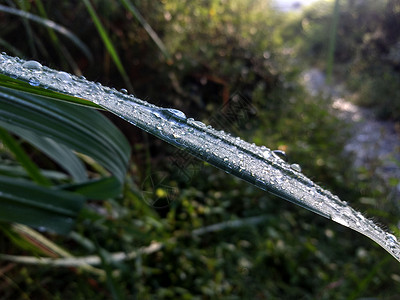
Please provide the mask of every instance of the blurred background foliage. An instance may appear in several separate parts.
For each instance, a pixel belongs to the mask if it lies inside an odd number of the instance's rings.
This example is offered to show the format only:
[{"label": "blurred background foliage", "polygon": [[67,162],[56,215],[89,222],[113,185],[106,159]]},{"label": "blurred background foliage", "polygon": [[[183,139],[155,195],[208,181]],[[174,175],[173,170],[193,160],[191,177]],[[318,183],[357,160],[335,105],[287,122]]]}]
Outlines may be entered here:
[{"label": "blurred background foliage", "polygon": [[[85,204],[70,234],[60,236],[37,227],[37,234],[49,242],[44,242],[28,229],[5,223],[1,224],[0,254],[75,258],[96,255],[102,260],[96,268],[63,267],[26,265],[0,259],[0,296],[5,299],[64,299],[73,297],[81,299],[295,299],[354,299],[358,298],[395,299],[400,296],[400,275],[397,263],[381,249],[363,236],[248,185],[216,169],[211,168],[107,113],[103,113],[123,132],[131,147],[130,158],[121,194],[92,195],[73,186],[76,180],[45,155],[44,151],[16,132],[12,136],[55,188],[67,184],[67,191],[85,196]],[[383,225],[398,234],[398,199],[390,199],[385,183],[373,181],[367,171],[351,169],[351,156],[342,154],[347,138],[346,127],[330,110],[330,102],[322,95],[310,96],[299,81],[301,72],[315,66],[326,70],[329,34],[333,16],[333,1],[319,1],[301,11],[279,12],[268,0],[214,0],[102,1],[13,1],[1,1],[0,14],[0,48],[9,54],[36,60],[50,67],[74,73],[115,88],[125,88],[139,97],[155,104],[180,109],[189,116],[238,135],[256,144],[286,151],[290,162],[300,163],[304,173]],[[400,64],[399,55],[400,4],[398,0],[341,0],[335,53],[334,78],[352,90],[356,103],[374,108],[380,118],[400,121]],[[85,178],[98,180],[109,176],[98,157],[77,154],[84,165]],[[22,177],[15,155],[2,139],[1,164],[13,167],[13,176]],[[232,108],[236,103],[245,103],[250,113],[220,125],[224,109]],[[112,255],[120,251],[135,254],[129,259],[115,262]],[[58,31],[47,19],[67,29],[76,39]],[[42,18],[42,23],[28,19],[26,12]],[[147,252],[141,248],[159,244],[160,249]],[[76,143],[86,145],[85,137],[75,137]],[[233,227],[228,221],[237,221],[240,226]],[[129,151],[121,141],[121,152]],[[99,151],[108,151],[104,145],[98,147]],[[104,191],[109,187],[100,181]],[[113,133],[113,125],[105,125]],[[5,7],[14,9],[12,14]]]}]

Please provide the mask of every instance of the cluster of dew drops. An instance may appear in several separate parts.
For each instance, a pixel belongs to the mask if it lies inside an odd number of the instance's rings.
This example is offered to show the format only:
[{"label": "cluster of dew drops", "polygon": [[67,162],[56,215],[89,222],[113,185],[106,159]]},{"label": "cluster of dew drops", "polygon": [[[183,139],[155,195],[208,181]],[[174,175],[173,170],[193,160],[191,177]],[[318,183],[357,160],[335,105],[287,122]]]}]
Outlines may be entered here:
[{"label": "cluster of dew drops", "polygon": [[[162,108],[157,111],[162,114],[164,118],[169,119],[174,118],[182,122],[186,122],[195,124],[201,127],[207,127],[203,122],[196,121],[191,118],[188,119],[182,111],[174,109],[168,108]],[[22,65],[23,68],[30,70],[31,74],[28,83],[33,86],[39,86],[40,82],[37,76],[39,75],[43,68],[43,66],[38,62],[34,60],[28,60],[30,61],[25,61]],[[386,232],[385,233],[384,245],[394,254],[396,258],[400,261],[400,247],[398,241],[394,235]],[[275,157],[287,162],[288,160],[285,152],[281,150],[275,150],[271,151],[265,151],[265,158],[269,157],[272,153]],[[60,71],[55,74],[55,79],[59,81],[64,83],[68,83],[72,81],[71,75],[66,72]],[[293,171],[301,173],[302,170],[299,164],[293,163],[295,164],[290,164],[290,167]],[[123,94],[128,94],[128,91],[126,89],[122,89],[119,91]],[[3,58],[0,54],[0,63]],[[83,75],[80,77],[84,79]],[[1,54],[6,55],[4,52]]]},{"label": "cluster of dew drops", "polygon": [[[34,60],[25,61],[22,65],[23,68],[33,71],[33,75],[35,75],[36,72],[40,72],[42,70],[43,66],[38,62]],[[72,78],[70,74],[66,72],[60,71],[56,73],[55,78],[60,81],[65,82],[71,82]],[[34,86],[38,86],[40,85],[40,81],[34,76],[33,76],[28,81],[30,85]]]},{"label": "cluster of dew drops", "polygon": [[[198,122],[200,121],[195,121],[191,118],[187,119],[186,115],[180,110],[167,108],[159,110],[168,118],[173,117],[181,121],[186,121],[188,120],[200,126],[205,126],[204,123]],[[38,72],[42,70],[42,65],[38,62],[34,60],[30,60],[23,63],[22,66],[23,68],[31,70],[33,73]],[[55,76],[56,79],[65,83],[73,81],[71,75],[63,71],[59,71]],[[287,162],[287,157],[285,152],[281,150],[273,150],[272,153],[274,156]],[[39,86],[40,84],[39,80],[33,76],[28,81],[30,85],[35,86]],[[300,173],[302,170],[299,164],[290,164],[290,168],[295,171]],[[128,91],[125,89],[121,89],[120,92],[124,94],[128,94]]]}]

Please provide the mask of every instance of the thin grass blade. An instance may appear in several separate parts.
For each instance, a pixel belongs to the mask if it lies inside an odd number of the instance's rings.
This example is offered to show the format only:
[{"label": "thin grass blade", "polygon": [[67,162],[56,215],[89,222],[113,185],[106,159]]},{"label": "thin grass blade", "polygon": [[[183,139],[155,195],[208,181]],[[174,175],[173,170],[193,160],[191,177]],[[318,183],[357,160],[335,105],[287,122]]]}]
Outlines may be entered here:
[{"label": "thin grass blade", "polygon": [[25,180],[0,176],[0,201],[1,205],[0,214],[0,220],[7,222],[15,222],[38,228],[46,228],[50,230],[61,234],[65,234],[70,231],[79,212],[85,200],[83,196],[77,194],[59,190],[54,190],[37,185],[29,181]]},{"label": "thin grass blade", "polygon": [[96,13],[94,8],[90,2],[89,0],[82,0],[85,5],[96,27],[96,28],[100,35],[107,50],[111,56],[121,75],[122,76],[125,83],[130,90],[134,90],[133,89],[128,76],[124,68],[117,52],[114,46],[105,29]]},{"label": "thin grass blade", "polygon": [[29,12],[10,7],[0,4],[0,11],[6,13],[15,15],[20,17],[24,19],[30,20],[47,27],[63,35],[72,41],[85,55],[92,64],[93,61],[93,57],[90,51],[84,43],[74,34],[66,28],[50,20],[42,18]]},{"label": "thin grass blade", "polygon": [[71,149],[49,138],[41,136],[37,134],[30,130],[23,129],[19,127],[8,124],[7,125],[8,130],[12,132],[31,144],[52,159],[57,163],[65,170],[70,174],[75,182],[83,182],[87,180],[87,172],[85,167],[81,160],[75,155]]},{"label": "thin grass blade", "polygon": [[143,27],[163,54],[167,60],[171,59],[171,57],[167,49],[162,41],[157,34],[141,14],[137,8],[133,5],[131,1],[127,0],[121,0],[126,9],[130,11]]},{"label": "thin grass blade", "polygon": [[32,179],[33,180],[40,185],[49,186],[51,185],[50,181],[46,177],[42,175],[41,171],[25,152],[17,141],[4,129],[0,128],[0,141],[13,153],[15,157],[20,163],[24,168]]},{"label": "thin grass blade", "polygon": [[78,105],[94,108],[103,110],[103,108],[96,104],[90,101],[69,95],[57,92],[47,88],[32,85],[26,82],[19,80],[0,74],[0,86],[9,88],[44,97],[48,97],[54,100],[58,100]]},{"label": "thin grass blade", "polygon": [[0,126],[7,129],[10,124],[10,129],[17,127],[31,131],[40,136],[47,137],[76,151],[87,155],[95,160],[116,176],[121,184],[124,180],[125,174],[130,153],[130,148],[128,143],[124,137],[116,127],[106,118],[97,111],[90,109],[76,106],[57,101],[53,101],[52,105],[48,105],[48,100],[45,98],[16,91],[0,87]]}]

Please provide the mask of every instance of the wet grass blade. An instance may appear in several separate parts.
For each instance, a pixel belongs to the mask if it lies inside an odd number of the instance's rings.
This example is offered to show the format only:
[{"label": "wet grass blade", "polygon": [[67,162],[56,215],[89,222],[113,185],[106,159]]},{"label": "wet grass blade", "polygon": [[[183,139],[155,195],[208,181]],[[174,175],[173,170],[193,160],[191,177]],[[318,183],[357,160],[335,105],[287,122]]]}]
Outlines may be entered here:
[{"label": "wet grass blade", "polygon": [[131,95],[126,95],[110,88],[72,76],[72,82],[62,82],[55,80],[54,75],[57,71],[44,67],[39,70],[30,70],[22,60],[4,55],[0,55],[0,73],[7,74],[28,81],[34,76],[35,82],[39,85],[46,86],[64,93],[71,94],[90,100],[102,106],[136,126],[181,149],[204,161],[281,198],[300,206],[353,230],[365,235],[377,243],[400,262],[400,245],[395,236],[381,228],[327,190],[316,184],[304,175],[299,168],[294,168],[265,146],[257,146],[213,128],[191,118],[187,118],[183,112],[173,109],[159,107],[139,99]]},{"label": "wet grass blade", "polygon": [[19,80],[0,74],[0,86],[9,88],[44,97],[48,97],[52,99],[66,102],[83,106],[94,108],[103,110],[103,108],[96,104],[90,101],[84,99],[61,93],[52,90],[37,86],[33,86],[26,82]]}]

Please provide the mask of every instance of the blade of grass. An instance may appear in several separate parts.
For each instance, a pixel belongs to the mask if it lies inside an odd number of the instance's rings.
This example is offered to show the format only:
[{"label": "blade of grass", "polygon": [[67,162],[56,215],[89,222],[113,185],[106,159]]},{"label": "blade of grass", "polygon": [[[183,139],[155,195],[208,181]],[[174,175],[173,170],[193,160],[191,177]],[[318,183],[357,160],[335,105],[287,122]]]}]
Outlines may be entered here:
[{"label": "blade of grass", "polygon": [[[25,169],[19,165],[16,165],[10,164],[8,165],[0,165],[0,175],[3,175],[9,177],[22,178],[26,179],[30,178]],[[47,178],[51,180],[58,181],[66,181],[70,178],[65,174],[57,171],[51,170],[45,170],[41,169],[41,173]]]},{"label": "blade of grass", "polygon": [[[34,74],[39,85],[46,86],[69,94],[78,95],[101,105],[122,118],[127,120],[136,126],[181,149],[206,162],[283,199],[291,202],[353,230],[365,235],[377,243],[400,262],[400,244],[395,236],[384,230],[355,210],[347,203],[315,183],[299,171],[280,158],[272,151],[264,146],[259,146],[252,144],[187,117],[183,112],[173,109],[159,107],[137,98],[132,95],[126,95],[122,93],[95,83],[73,77],[73,84],[58,81],[54,77],[55,71],[48,68],[44,68]],[[16,76],[27,81],[31,80],[32,73],[26,68],[23,60],[2,54],[0,58],[0,73]]]},{"label": "blade of grass", "polygon": [[13,222],[20,223],[38,228],[43,227],[60,234],[65,234],[69,232],[74,224],[74,220],[77,216],[83,205],[85,200],[83,196],[77,194],[59,190],[50,189],[47,187],[40,186],[30,181],[2,176],[0,176],[0,202],[1,206],[0,213],[0,220],[7,222]]},{"label": "blade of grass", "polygon": [[118,285],[114,275],[112,271],[112,267],[111,262],[112,262],[110,253],[103,248],[100,247],[96,240],[96,245],[97,251],[101,260],[101,265],[106,274],[106,283],[111,294],[113,299],[116,300],[123,299],[122,296],[122,291],[119,285]]},{"label": "blade of grass", "polygon": [[47,97],[52,99],[70,103],[88,107],[104,110],[105,109],[96,104],[90,101],[80,98],[69,95],[64,94],[48,89],[38,86],[33,86],[23,81],[19,80],[0,74],[0,86],[9,88],[40,96]]},{"label": "blade of grass", "polygon": [[144,18],[136,7],[128,0],[121,0],[126,9],[130,11],[143,27],[163,54],[167,60],[168,60],[172,59],[169,53],[164,44],[157,34]]},{"label": "blade of grass", "polygon": [[49,186],[52,184],[47,178],[43,176],[40,170],[36,165],[25,152],[19,144],[7,131],[0,127],[0,139],[3,143],[13,153],[15,157],[21,164],[27,172],[32,179],[33,180],[40,185]]},{"label": "blade of grass", "polygon": [[[100,256],[96,255],[87,256],[83,257],[70,257],[54,259],[45,257],[22,256],[16,255],[0,254],[0,259],[10,261],[27,264],[40,265],[45,265],[65,267],[78,267],[90,265],[93,266],[101,264],[101,260]],[[146,255],[151,254],[158,251],[164,247],[163,243],[153,242],[148,246],[139,248],[138,250],[132,251],[128,253],[124,252],[110,253],[110,259],[112,263],[117,263],[126,260],[134,259],[139,255]]]},{"label": "blade of grass", "polygon": [[63,169],[67,171],[76,182],[83,182],[87,180],[87,172],[85,167],[81,160],[75,155],[71,149],[49,138],[41,136],[37,134],[30,130],[23,129],[17,126],[13,126],[9,124],[8,126],[8,130],[17,135],[34,146],[53,160],[60,165]]},{"label": "blade of grass", "polygon": [[[34,36],[33,31],[29,22],[28,19],[24,18],[23,17],[22,22],[26,30],[27,35],[28,37],[28,41],[29,47],[31,50],[32,55],[35,57],[37,56],[37,52],[34,41],[35,40]],[[27,3],[28,5],[30,4],[25,1],[19,1],[18,4],[22,9],[23,10],[13,9],[16,11],[24,12],[27,8]],[[1,4],[0,6],[0,11],[1,9]]]},{"label": "blade of grass", "polygon": [[111,56],[126,85],[128,89],[132,91],[133,89],[128,76],[124,68],[116,50],[114,46],[105,29],[96,13],[94,8],[89,0],[83,0],[83,4],[84,3],[101,38],[107,50]]},{"label": "blade of grass", "polygon": [[[44,250],[47,254],[52,254],[53,258],[44,257],[36,258],[40,261],[43,261],[45,265],[48,259],[49,261],[66,260],[75,260],[76,258],[69,252],[53,242],[43,235],[36,231],[24,225],[18,224],[13,224],[10,229],[5,231],[5,232],[11,239],[15,239],[17,234],[21,238],[25,239],[26,243],[31,250],[34,246],[38,249]],[[80,263],[82,264],[71,266],[72,267],[79,267],[83,270],[96,274],[100,276],[105,276],[105,272],[90,265],[86,263]],[[24,261],[23,257],[11,256],[10,258],[17,262],[22,262]],[[22,241],[18,242],[23,248],[24,244],[21,245]],[[60,258],[54,258],[56,257],[62,257]],[[0,258],[2,255],[0,253]]]},{"label": "blade of grass", "polygon": [[36,15],[30,13],[26,11],[20,10],[2,5],[0,3],[0,11],[6,13],[15,15],[20,17],[24,20],[30,20],[47,27],[63,35],[72,41],[85,55],[92,64],[93,58],[90,51],[84,43],[74,34],[66,28],[50,20],[42,18]]},{"label": "blade of grass", "polygon": [[36,243],[42,245],[43,248],[49,250],[47,251],[55,254],[55,256],[64,257],[72,257],[72,255],[67,252],[67,251],[48,239],[43,235],[36,231],[24,225],[20,224],[13,224],[11,227],[12,231],[17,234],[22,235],[28,238],[28,239],[36,241]]},{"label": "blade of grass", "polygon": [[[69,52],[61,43],[53,28],[46,25],[47,31],[52,42],[52,43],[57,50],[56,52],[60,59],[61,63],[62,63],[66,60],[72,68],[74,71],[74,73],[79,75],[82,74],[82,73],[77,64]],[[36,0],[35,2],[36,6],[38,9],[39,13],[43,19],[49,20],[45,9],[42,1],[40,0]]]},{"label": "blade of grass", "polygon": [[115,176],[117,177],[122,186],[125,176],[125,172],[129,158],[130,150],[129,144],[119,130],[106,118],[97,111],[90,109],[67,104],[60,101],[55,101],[50,105],[45,98],[16,91],[0,87],[0,122],[1,126],[7,129],[8,125],[20,127],[26,130],[30,130],[41,136],[48,137],[59,143],[67,146],[71,149],[89,156],[99,163]]},{"label": "blade of grass", "polygon": [[109,177],[105,178],[97,179],[82,183],[71,185],[62,186],[59,188],[83,195],[87,198],[97,200],[102,200],[110,198],[117,197],[121,192],[120,185],[118,181],[115,177]]}]

